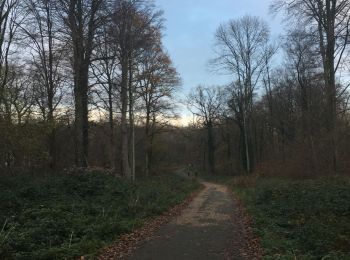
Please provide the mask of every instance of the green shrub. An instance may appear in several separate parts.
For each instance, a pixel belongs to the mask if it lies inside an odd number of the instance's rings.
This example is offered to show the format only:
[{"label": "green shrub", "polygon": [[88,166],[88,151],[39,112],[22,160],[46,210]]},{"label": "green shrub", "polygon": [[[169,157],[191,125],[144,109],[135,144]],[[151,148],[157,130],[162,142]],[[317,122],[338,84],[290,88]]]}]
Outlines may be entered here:
[{"label": "green shrub", "polygon": [[4,177],[0,178],[0,259],[61,259],[65,258],[72,259],[82,255],[89,256],[94,255],[100,249],[113,241],[122,234],[131,231],[142,224],[146,219],[161,213],[183,200],[191,192],[198,187],[198,183],[176,176],[169,175],[140,180],[134,183],[101,174],[79,174],[81,175],[63,176],[39,177],[20,176]]},{"label": "green shrub", "polygon": [[253,217],[257,234],[260,236],[266,259],[310,259],[350,259],[350,183],[349,179],[337,179],[328,179],[301,181],[273,180],[260,180],[254,188],[246,188],[240,189],[237,193],[242,197],[248,208],[249,212]]}]

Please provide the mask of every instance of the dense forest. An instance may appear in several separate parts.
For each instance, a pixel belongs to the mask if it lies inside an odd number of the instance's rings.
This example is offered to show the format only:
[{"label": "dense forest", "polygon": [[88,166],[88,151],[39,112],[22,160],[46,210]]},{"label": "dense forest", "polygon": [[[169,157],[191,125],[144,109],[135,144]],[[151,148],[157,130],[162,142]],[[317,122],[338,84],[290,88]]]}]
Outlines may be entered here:
[{"label": "dense forest", "polygon": [[[343,173],[349,172],[349,122],[348,118],[349,84],[349,3],[344,1],[276,1],[271,6],[271,13],[282,12],[289,26],[279,42],[271,41],[268,24],[258,17],[245,16],[241,18],[229,21],[219,26],[215,35],[216,41],[214,47],[216,56],[211,62],[217,71],[224,71],[232,76],[233,82],[224,87],[201,86],[194,89],[189,97],[189,103],[203,133],[207,146],[208,171],[229,173],[252,172],[256,171],[272,174],[288,174],[306,176]],[[282,56],[281,63],[276,62],[278,55]]]},{"label": "dense forest", "polygon": [[346,0],[330,6],[320,1],[274,1],[271,6],[272,14],[283,13],[289,25],[280,40],[271,39],[269,25],[259,17],[247,16],[229,21],[219,26],[215,34],[214,53],[209,66],[217,73],[228,73],[233,79],[225,86],[194,86],[184,103],[194,116],[188,126],[182,127],[175,123],[183,108],[178,105],[181,79],[162,43],[164,28],[164,16],[151,1],[26,1],[6,0],[1,3],[1,89],[0,96],[1,154],[0,165],[3,172],[19,172],[56,171],[73,167],[100,167],[110,169],[113,174],[128,178],[156,173],[157,169],[173,165],[193,163],[199,170],[214,173],[237,174],[244,172],[263,171],[305,175],[345,173],[349,166],[349,123],[348,112],[349,88],[348,65],[349,4]]},{"label": "dense forest", "polygon": [[180,83],[180,78],[161,43],[163,23],[162,12],[155,9],[151,2],[137,1],[98,1],[2,1],[1,32],[1,127],[2,131],[1,144],[1,168],[6,171],[20,171],[57,170],[74,166],[79,167],[97,166],[113,169],[114,173],[129,178],[135,177],[136,147],[142,146],[143,159],[142,169],[150,170],[152,162],[152,147],[153,137],[173,115],[174,103],[172,99]]},{"label": "dense forest", "polygon": [[[87,252],[92,254],[115,239],[116,235],[131,231],[146,218],[159,214],[182,201],[200,186],[196,181],[173,176],[166,179],[164,175],[183,170],[192,176],[202,175],[212,180],[223,175],[242,178],[235,181],[248,186],[262,176],[269,178],[289,177],[293,180],[313,179],[326,176],[348,178],[350,170],[350,2],[345,0],[273,0],[270,4],[270,16],[283,16],[284,30],[280,38],[272,37],[269,24],[263,18],[251,15],[237,17],[217,25],[212,44],[213,52],[208,63],[209,70],[215,75],[227,75],[231,80],[224,85],[182,86],[182,80],[163,42],[166,31],[164,12],[151,0],[0,0],[0,179],[0,191],[4,199],[0,201],[0,214],[0,259],[40,259],[75,258]],[[19,233],[11,239],[7,239],[14,228],[25,220],[11,219],[10,214],[24,214],[23,207],[36,207],[34,201],[43,201],[46,193],[60,200],[45,201],[59,212],[74,206],[67,206],[69,194],[74,194],[74,204],[89,194],[96,210],[103,204],[103,212],[114,196],[120,196],[110,214],[117,216],[120,226],[116,226],[113,217],[107,220],[112,228],[105,232],[106,225],[97,226],[102,235],[94,235],[88,247],[81,241],[90,236],[82,230],[72,248],[73,227],[62,231],[63,235],[41,243],[50,246],[50,250],[44,252],[22,241]],[[73,220],[84,230],[99,219],[91,217],[82,224],[80,217]],[[56,214],[37,209],[30,213],[48,220]],[[326,201],[333,194],[331,187],[318,183]],[[61,251],[60,246],[53,250],[50,243],[65,244],[69,251]],[[75,209],[81,212],[90,212],[88,202]],[[260,200],[244,195],[247,204],[254,205]],[[180,124],[187,110],[192,114],[185,125]],[[268,196],[266,191],[257,190],[256,196]],[[350,240],[342,239],[346,253]],[[270,183],[263,187],[275,194]],[[292,191],[282,184],[281,193]],[[44,236],[44,226],[37,237]],[[105,240],[96,242],[100,236],[106,236]],[[16,254],[16,247],[25,252]],[[60,189],[67,193],[58,195]],[[347,191],[345,186],[338,190]]]}]

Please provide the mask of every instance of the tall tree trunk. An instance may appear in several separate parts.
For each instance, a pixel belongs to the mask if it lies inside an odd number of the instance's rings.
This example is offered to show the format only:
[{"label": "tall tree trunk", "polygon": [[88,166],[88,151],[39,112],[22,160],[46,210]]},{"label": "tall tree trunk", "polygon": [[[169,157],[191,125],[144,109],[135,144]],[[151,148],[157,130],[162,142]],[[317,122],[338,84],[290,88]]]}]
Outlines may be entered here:
[{"label": "tall tree trunk", "polygon": [[246,169],[247,173],[250,173],[251,171],[250,154],[249,149],[248,136],[247,129],[248,129],[247,125],[245,112],[243,110],[243,127],[244,143],[244,147],[246,162]]},{"label": "tall tree trunk", "polygon": [[51,110],[49,105],[48,120],[48,122],[50,130],[50,131],[48,135],[49,157],[50,155],[49,168],[52,170],[56,169],[56,133],[55,124],[53,116],[53,113],[52,108]]},{"label": "tall tree trunk", "polygon": [[[334,62],[335,56],[335,26],[336,4],[336,0],[326,0],[324,7],[324,3],[320,1],[318,5],[319,18],[318,21],[318,29],[320,41],[320,49],[322,57],[323,63],[323,72],[326,90],[327,106],[326,118],[327,120],[327,129],[329,136],[329,148],[330,153],[329,156],[331,159],[331,167],[330,172],[336,172],[337,168],[337,155],[336,132],[336,120],[337,116],[336,107],[336,95],[335,72],[335,66]],[[327,40],[324,43],[324,37]],[[325,33],[322,28],[322,26],[325,30]]]},{"label": "tall tree trunk", "polygon": [[209,169],[211,174],[215,174],[215,148],[213,130],[213,126],[212,122],[208,122],[207,125],[208,143],[208,155]]},{"label": "tall tree trunk", "polygon": [[325,73],[326,74],[325,79],[327,95],[327,102],[328,112],[327,114],[328,130],[330,138],[330,146],[332,167],[331,171],[336,172],[337,168],[337,156],[336,133],[336,89],[335,82],[334,67],[334,43],[332,39],[332,43],[328,44],[333,46],[333,47],[327,47],[327,52],[326,56],[331,58],[327,58],[326,62]]},{"label": "tall tree trunk", "polygon": [[146,115],[145,134],[146,140],[146,144],[145,163],[145,172],[146,176],[148,176],[150,175],[151,167],[151,152],[150,127],[150,112],[149,108],[147,108]]},{"label": "tall tree trunk", "polygon": [[89,144],[88,135],[88,129],[89,127],[88,118],[88,67],[89,66],[85,65],[76,70],[79,73],[76,76],[74,92],[75,96],[75,141],[76,165],[79,167],[88,167],[88,148]]},{"label": "tall tree trunk", "polygon": [[121,91],[121,99],[122,103],[121,112],[121,175],[127,178],[131,178],[131,171],[129,161],[129,154],[128,149],[129,151],[128,136],[127,116],[128,102],[128,58],[126,57],[122,57],[122,68]]},{"label": "tall tree trunk", "polygon": [[[56,133],[54,117],[54,94],[55,90],[54,75],[55,73],[53,64],[54,60],[53,45],[52,19],[51,14],[51,6],[47,2],[45,7],[46,13],[46,17],[47,21],[46,24],[48,31],[48,76],[47,74],[48,80],[47,100],[48,104],[48,123],[50,128],[50,132],[48,137],[49,141],[49,151],[50,159],[49,166],[53,171],[56,167]],[[47,64],[43,64],[44,66]],[[45,59],[45,54],[44,57]],[[44,44],[43,45],[44,48]],[[45,68],[46,71],[46,67]]]},{"label": "tall tree trunk", "polygon": [[99,20],[97,16],[97,12],[101,8],[102,0],[92,0],[87,2],[80,0],[71,0],[67,1],[60,1],[66,11],[67,19],[64,20],[70,31],[70,36],[72,41],[73,49],[74,90],[75,102],[75,153],[76,157],[75,160],[78,167],[88,167],[88,158],[89,138],[88,133],[89,129],[88,112],[88,97],[89,69],[91,62],[91,56],[93,49],[93,45],[95,33]]},{"label": "tall tree trunk", "polygon": [[[233,173],[234,169],[232,157],[231,144],[231,135],[229,131],[227,129],[225,134],[226,136],[227,153],[227,157],[229,164],[229,169],[230,173]],[[226,121],[226,126],[228,129],[229,125],[229,124],[227,120]]]},{"label": "tall tree trunk", "polygon": [[135,136],[134,115],[134,96],[133,83],[132,85],[133,78],[131,61],[129,61],[129,89],[128,87],[129,93],[129,121],[130,127],[129,146],[129,154],[131,170],[131,176],[132,180],[135,180]]},{"label": "tall tree trunk", "polygon": [[109,116],[109,120],[110,136],[109,134],[110,140],[110,168],[114,168],[115,167],[114,154],[114,148],[115,144],[114,137],[114,126],[113,107],[113,100],[112,96],[113,86],[112,82],[109,79],[108,88],[108,99],[109,105],[108,110]]}]

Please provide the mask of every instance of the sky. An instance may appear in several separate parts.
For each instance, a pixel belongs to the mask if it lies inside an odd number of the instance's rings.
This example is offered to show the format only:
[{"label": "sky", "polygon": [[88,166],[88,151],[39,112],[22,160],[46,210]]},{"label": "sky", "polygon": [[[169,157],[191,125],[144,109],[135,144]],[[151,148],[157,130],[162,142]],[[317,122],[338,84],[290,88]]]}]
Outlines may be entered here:
[{"label": "sky", "polygon": [[[271,0],[172,0],[156,0],[155,2],[158,8],[164,11],[165,25],[163,44],[170,55],[176,68],[182,79],[182,87],[181,96],[186,96],[190,89],[200,84],[207,85],[222,85],[231,82],[229,75],[214,73],[208,64],[210,59],[214,57],[213,47],[214,43],[214,34],[219,25],[232,19],[239,18],[247,14],[262,17],[270,26],[272,39],[277,39],[283,30],[280,19],[269,14],[269,7]],[[184,107],[182,113],[183,118],[190,116]],[[187,121],[188,117],[183,120]]]},{"label": "sky", "polygon": [[230,81],[228,76],[216,74],[210,70],[208,63],[210,59],[214,57],[213,48],[215,31],[219,25],[232,19],[239,18],[247,14],[262,17],[269,25],[271,29],[271,37],[275,40],[282,31],[282,26],[279,18],[274,18],[268,11],[271,0],[203,0],[156,0],[156,6],[164,11],[165,25],[165,35],[163,42],[166,49],[169,53],[176,67],[182,78],[184,92],[199,84],[212,85],[218,85],[227,83]]}]

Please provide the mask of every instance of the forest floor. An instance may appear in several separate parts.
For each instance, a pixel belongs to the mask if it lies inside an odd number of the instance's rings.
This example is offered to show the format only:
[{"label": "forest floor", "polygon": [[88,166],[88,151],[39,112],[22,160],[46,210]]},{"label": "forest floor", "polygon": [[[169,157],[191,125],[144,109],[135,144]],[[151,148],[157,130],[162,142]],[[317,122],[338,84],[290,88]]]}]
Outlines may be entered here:
[{"label": "forest floor", "polygon": [[[169,259],[279,259],[350,259],[350,227],[349,223],[350,179],[341,177],[300,180],[262,177],[253,175],[233,178],[222,176],[200,176],[206,181],[201,181],[204,188],[195,192],[183,203],[178,207],[173,208],[167,215],[157,220],[147,228],[130,235],[127,240],[132,241],[138,236],[137,243],[126,242],[120,247],[115,247],[111,250],[118,253],[100,259],[158,260]],[[186,176],[182,171],[178,175]],[[119,250],[124,247],[129,250]]]},{"label": "forest floor", "polygon": [[[139,228],[143,227],[153,219],[164,218],[164,213],[178,208],[191,198],[192,194],[201,187],[197,181],[170,174],[165,174],[142,179],[132,182],[106,175],[104,171],[95,170],[90,172],[78,171],[71,174],[41,175],[1,175],[0,182],[0,259],[96,259],[103,249],[122,236],[133,233]],[[155,226],[161,226],[161,222],[156,222]]]},{"label": "forest floor", "polygon": [[251,225],[254,229],[254,232],[259,239],[263,252],[264,259],[338,259],[350,259],[350,178],[336,176],[311,179],[270,178],[251,175],[235,178],[229,185],[233,190],[235,194],[245,206],[247,211],[251,217]]},{"label": "forest floor", "polygon": [[152,237],[146,240],[128,259],[135,260],[180,259],[243,259],[241,255],[244,244],[244,224],[237,218],[236,209],[236,203],[226,186],[207,182],[203,182],[204,188],[178,216],[168,223],[159,228]]}]

